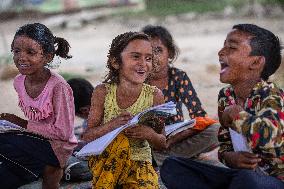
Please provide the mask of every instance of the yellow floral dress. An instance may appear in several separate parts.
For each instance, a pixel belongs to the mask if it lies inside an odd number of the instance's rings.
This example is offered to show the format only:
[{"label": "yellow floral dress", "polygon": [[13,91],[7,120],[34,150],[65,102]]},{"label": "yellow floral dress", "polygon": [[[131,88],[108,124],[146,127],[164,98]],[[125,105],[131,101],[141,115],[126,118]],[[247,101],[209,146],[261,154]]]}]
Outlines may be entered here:
[{"label": "yellow floral dress", "polygon": [[[89,159],[89,166],[93,176],[93,188],[98,189],[112,189],[119,185],[126,189],[136,189],[140,188],[151,189],[158,189],[158,177],[152,166],[151,159],[151,149],[147,140],[142,140],[127,138],[124,134],[120,133],[116,138],[105,150],[101,155],[95,156],[91,156]],[[154,87],[144,84],[143,85],[142,90],[136,102],[126,109],[122,109],[117,106],[116,95],[117,84],[106,84],[107,92],[104,104],[104,124],[117,116],[122,112],[126,111],[131,113],[134,115],[152,106],[153,102]]]}]

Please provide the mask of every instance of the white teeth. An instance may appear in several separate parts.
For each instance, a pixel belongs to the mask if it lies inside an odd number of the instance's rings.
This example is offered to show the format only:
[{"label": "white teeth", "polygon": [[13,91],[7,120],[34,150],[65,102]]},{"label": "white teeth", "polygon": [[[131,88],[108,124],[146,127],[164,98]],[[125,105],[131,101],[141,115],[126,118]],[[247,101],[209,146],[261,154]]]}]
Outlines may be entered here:
[{"label": "white teeth", "polygon": [[25,68],[30,66],[31,65],[23,64],[19,64],[20,67],[24,67]]}]

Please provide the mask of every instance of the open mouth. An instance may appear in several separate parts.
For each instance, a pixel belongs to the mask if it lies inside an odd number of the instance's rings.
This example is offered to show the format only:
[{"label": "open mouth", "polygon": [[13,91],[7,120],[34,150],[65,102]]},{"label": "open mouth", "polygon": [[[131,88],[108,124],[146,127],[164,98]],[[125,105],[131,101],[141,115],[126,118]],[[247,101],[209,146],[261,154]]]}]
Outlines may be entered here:
[{"label": "open mouth", "polygon": [[144,75],[146,72],[147,71],[141,70],[137,70],[139,71],[135,71],[140,75]]},{"label": "open mouth", "polygon": [[226,68],[228,68],[228,64],[220,60],[221,70],[220,74],[221,73],[222,73],[226,71]]},{"label": "open mouth", "polygon": [[20,68],[29,68],[31,66],[28,64],[24,64],[20,63],[22,64],[18,64]]}]

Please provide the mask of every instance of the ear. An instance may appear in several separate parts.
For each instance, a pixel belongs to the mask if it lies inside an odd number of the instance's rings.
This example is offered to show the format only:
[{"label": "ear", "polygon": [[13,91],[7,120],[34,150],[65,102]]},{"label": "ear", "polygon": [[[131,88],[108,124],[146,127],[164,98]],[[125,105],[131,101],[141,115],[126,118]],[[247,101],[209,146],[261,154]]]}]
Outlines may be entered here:
[{"label": "ear", "polygon": [[255,56],[254,59],[254,61],[250,64],[249,69],[252,70],[258,70],[262,71],[263,68],[265,64],[265,57],[263,56]]},{"label": "ear", "polygon": [[45,58],[48,64],[50,62],[53,60],[54,56],[54,55],[50,53],[46,55],[45,54]]},{"label": "ear", "polygon": [[117,71],[119,69],[119,65],[117,61],[116,62],[116,58],[111,58],[110,62],[112,67],[116,69]]}]

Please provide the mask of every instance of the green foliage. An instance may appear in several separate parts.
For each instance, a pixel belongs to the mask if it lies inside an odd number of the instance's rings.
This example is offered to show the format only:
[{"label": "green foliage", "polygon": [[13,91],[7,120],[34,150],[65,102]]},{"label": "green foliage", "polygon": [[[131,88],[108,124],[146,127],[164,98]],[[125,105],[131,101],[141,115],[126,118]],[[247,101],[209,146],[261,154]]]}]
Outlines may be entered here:
[{"label": "green foliage", "polygon": [[163,16],[171,14],[178,14],[188,12],[196,12],[201,13],[211,11],[219,11],[223,9],[227,3],[226,4],[226,0],[213,1],[211,0],[159,0],[145,0],[147,8],[147,12],[150,14],[159,16]]},{"label": "green foliage", "polygon": [[76,78],[74,77],[78,78],[82,78],[84,77],[78,74],[71,73],[67,72],[61,72],[59,73],[66,81],[72,78]]},{"label": "green foliage", "polygon": [[13,63],[13,59],[11,55],[2,55],[4,56],[0,56],[0,65],[4,65],[11,64]]}]

